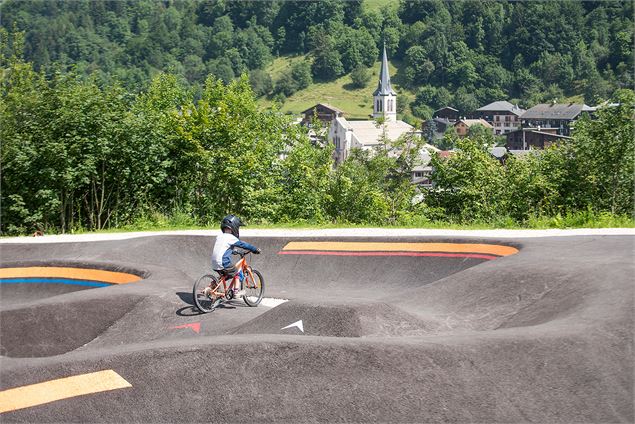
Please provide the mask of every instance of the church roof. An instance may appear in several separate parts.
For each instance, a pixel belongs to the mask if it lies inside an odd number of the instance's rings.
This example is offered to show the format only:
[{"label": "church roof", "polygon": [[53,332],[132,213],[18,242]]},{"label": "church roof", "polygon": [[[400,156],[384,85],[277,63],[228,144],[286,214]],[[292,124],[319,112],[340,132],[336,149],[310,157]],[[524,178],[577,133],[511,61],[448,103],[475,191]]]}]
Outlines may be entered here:
[{"label": "church roof", "polygon": [[[377,126],[375,121],[369,120],[367,121],[346,121],[347,128],[353,131],[353,136],[362,146],[367,147],[378,145],[380,142],[379,140],[383,133],[383,129],[382,126]],[[386,135],[388,139],[395,141],[401,136],[413,130],[414,127],[402,121],[385,121],[386,131]]]},{"label": "church roof", "polygon": [[380,70],[380,74],[378,87],[373,94],[375,96],[382,95],[380,96],[391,95],[396,95],[396,92],[392,89],[390,81],[389,71],[386,50],[384,44],[383,53],[382,64]]}]

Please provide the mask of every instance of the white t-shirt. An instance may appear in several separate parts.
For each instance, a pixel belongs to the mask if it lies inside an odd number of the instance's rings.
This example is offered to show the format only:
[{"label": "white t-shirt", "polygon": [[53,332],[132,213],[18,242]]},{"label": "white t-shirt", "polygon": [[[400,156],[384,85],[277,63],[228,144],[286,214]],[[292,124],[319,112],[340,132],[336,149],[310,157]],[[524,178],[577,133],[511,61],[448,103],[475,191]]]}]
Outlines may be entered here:
[{"label": "white t-shirt", "polygon": [[212,254],[212,269],[216,270],[224,268],[223,263],[223,257],[226,253],[231,256],[231,253],[227,253],[233,245],[240,240],[230,233],[221,233],[216,239]]}]

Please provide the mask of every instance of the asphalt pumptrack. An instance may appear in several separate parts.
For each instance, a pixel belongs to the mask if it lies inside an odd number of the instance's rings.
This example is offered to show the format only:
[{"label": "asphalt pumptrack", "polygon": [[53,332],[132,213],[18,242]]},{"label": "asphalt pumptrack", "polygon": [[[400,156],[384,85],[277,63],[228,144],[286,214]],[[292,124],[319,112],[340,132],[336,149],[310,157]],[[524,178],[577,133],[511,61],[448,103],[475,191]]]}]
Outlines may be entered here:
[{"label": "asphalt pumptrack", "polygon": [[104,241],[62,242],[0,242],[0,422],[445,422],[573,422],[580,423],[635,422],[633,394],[634,234],[499,238],[468,236],[371,236],[359,231],[356,236],[290,236],[279,230],[276,236],[258,236],[245,230],[242,238],[264,251],[250,260],[253,267],[263,272],[267,302],[253,308],[236,298],[210,313],[200,314],[192,302],[193,281],[209,270],[213,235],[156,235]]}]

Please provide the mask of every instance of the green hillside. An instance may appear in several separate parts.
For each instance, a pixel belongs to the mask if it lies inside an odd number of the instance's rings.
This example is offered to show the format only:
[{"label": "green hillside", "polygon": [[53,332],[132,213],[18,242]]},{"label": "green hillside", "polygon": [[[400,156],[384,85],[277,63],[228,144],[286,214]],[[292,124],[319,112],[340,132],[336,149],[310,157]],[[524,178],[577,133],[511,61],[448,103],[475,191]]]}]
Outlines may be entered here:
[{"label": "green hillside", "polygon": [[345,110],[349,117],[365,118],[369,112],[373,81],[364,89],[354,89],[350,74],[364,67],[377,71],[377,61],[384,45],[395,68],[392,79],[400,94],[398,112],[428,120],[434,110],[450,104],[465,115],[490,102],[505,99],[526,108],[539,103],[575,99],[594,106],[611,98],[617,89],[633,87],[633,36],[635,32],[633,1],[472,1],[340,0],[304,1],[280,0],[231,2],[138,0],[132,1],[100,1],[0,0],[0,59],[18,55],[48,76],[71,71],[107,86],[116,82],[136,94],[147,87],[152,77],[162,72],[173,74],[195,93],[201,93],[209,75],[228,83],[248,72],[256,95],[268,95],[259,102],[267,105],[273,98],[284,102],[284,111],[298,112],[317,102],[329,102]]},{"label": "green hillside", "polygon": [[[304,89],[299,91],[288,97],[282,107],[282,111],[286,113],[298,114],[303,111],[318,103],[327,103],[344,111],[347,118],[356,119],[367,119],[372,112],[373,91],[376,89],[379,76],[380,60],[372,68],[372,77],[366,88],[354,88],[350,75],[345,75],[333,81],[315,83]],[[303,56],[278,57],[264,70],[271,75],[274,80],[294,63],[302,60]],[[415,97],[413,92],[402,87],[395,81],[393,76],[399,71],[394,61],[389,66],[393,86],[402,99]],[[263,96],[259,99],[259,103],[264,106],[268,106],[272,104],[271,100]]]},{"label": "green hillside", "polygon": [[[318,103],[327,103],[344,111],[348,119],[367,119],[372,112],[372,93],[376,89],[379,76],[380,61],[377,61],[371,70],[372,77],[367,87],[363,88],[355,88],[352,84],[351,76],[347,74],[333,81],[313,83],[308,87],[297,92],[287,98],[281,108],[282,112],[297,115]],[[396,77],[399,73],[402,65],[399,61],[390,61],[389,66],[392,86],[399,94],[398,100],[409,105],[415,97],[417,93],[400,85]],[[275,80],[286,71],[290,69],[293,64],[304,60],[306,56],[286,56],[277,58],[264,70]],[[562,103],[584,103],[584,97],[583,93],[560,97],[556,100]],[[273,101],[265,95],[258,99],[259,104],[265,107],[271,106]],[[403,118],[404,113],[408,115],[413,115],[411,110],[407,105],[404,111],[399,116]]]}]

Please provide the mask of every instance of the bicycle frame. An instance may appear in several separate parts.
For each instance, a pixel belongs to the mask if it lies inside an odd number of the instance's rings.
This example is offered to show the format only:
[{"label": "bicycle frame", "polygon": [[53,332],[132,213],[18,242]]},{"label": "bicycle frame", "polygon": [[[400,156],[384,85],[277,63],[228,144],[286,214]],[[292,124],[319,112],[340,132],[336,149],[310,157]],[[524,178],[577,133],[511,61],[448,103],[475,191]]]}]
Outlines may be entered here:
[{"label": "bicycle frame", "polygon": [[[247,253],[245,253],[238,262],[234,265],[237,270],[236,274],[233,276],[229,285],[227,285],[227,277],[224,273],[220,275],[219,284],[216,289],[211,292],[212,297],[226,297],[227,292],[235,287],[239,275],[242,270],[244,277],[244,281],[255,281],[251,268],[248,263],[246,257]],[[223,291],[221,294],[218,290],[219,289],[222,283]],[[248,280],[247,276],[251,277]]]}]

